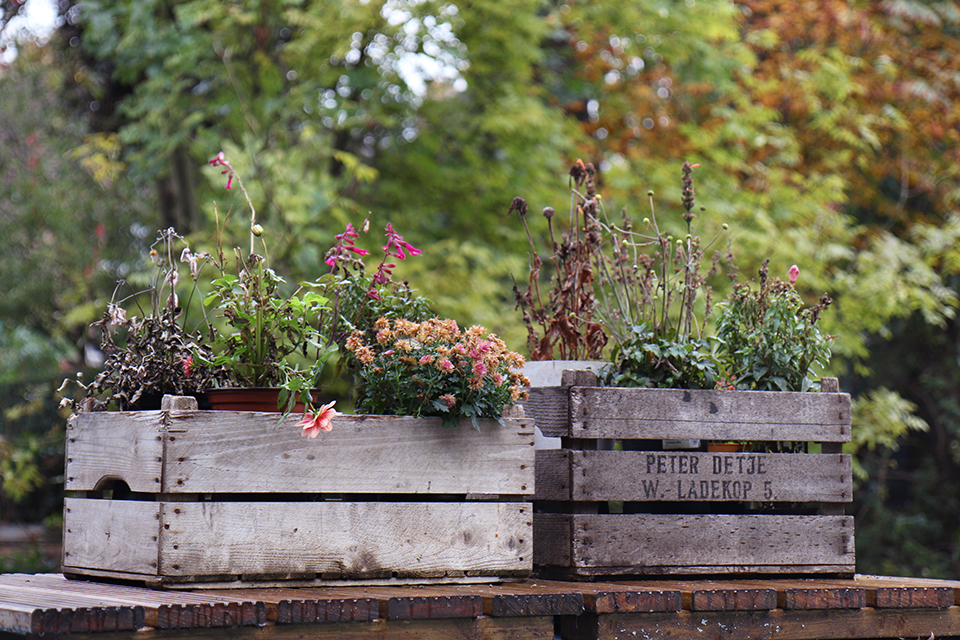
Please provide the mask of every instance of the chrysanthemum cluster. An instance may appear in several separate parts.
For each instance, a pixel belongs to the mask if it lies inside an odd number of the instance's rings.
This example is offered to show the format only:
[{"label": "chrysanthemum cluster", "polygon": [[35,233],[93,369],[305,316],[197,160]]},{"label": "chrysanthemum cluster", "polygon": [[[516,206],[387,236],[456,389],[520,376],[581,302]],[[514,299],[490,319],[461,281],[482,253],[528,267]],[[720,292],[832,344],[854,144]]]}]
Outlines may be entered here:
[{"label": "chrysanthemum cluster", "polygon": [[523,357],[507,349],[503,341],[480,325],[461,331],[455,321],[434,319],[419,323],[402,319],[390,320],[382,318],[375,323],[376,342],[365,344],[363,333],[357,331],[347,340],[346,347],[359,362],[357,411],[361,413],[424,416],[441,416],[445,426],[456,426],[462,418],[471,418],[476,428],[479,417],[501,420],[504,405],[515,403],[526,395],[522,388],[530,384],[519,371],[524,365]]}]

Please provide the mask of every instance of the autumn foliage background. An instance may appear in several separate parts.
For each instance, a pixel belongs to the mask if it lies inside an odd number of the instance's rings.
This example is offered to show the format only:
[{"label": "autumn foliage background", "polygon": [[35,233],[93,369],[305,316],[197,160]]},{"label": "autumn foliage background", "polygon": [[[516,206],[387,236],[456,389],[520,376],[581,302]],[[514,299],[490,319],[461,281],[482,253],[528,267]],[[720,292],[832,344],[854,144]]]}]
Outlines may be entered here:
[{"label": "autumn foliage background", "polygon": [[[341,2],[291,1],[59,0],[59,27],[44,44],[12,38],[21,1],[1,0],[5,65],[0,70],[0,382],[0,520],[55,523],[59,511],[64,419],[54,393],[62,377],[89,368],[98,342],[87,326],[100,315],[118,277],[142,281],[147,247],[159,229],[173,226],[199,248],[213,238],[212,200],[242,208],[204,161],[224,149],[245,178],[275,252],[271,263],[294,278],[315,277],[336,232],[369,216],[372,229],[391,223],[424,252],[398,273],[431,299],[439,314],[494,329],[515,350],[525,344],[519,313],[513,311],[512,276],[526,278],[526,236],[507,210],[514,196],[524,195],[533,210],[566,207],[566,169],[576,157],[595,163],[607,211],[646,215],[646,192],[655,191],[659,218],[680,226],[680,164],[699,163],[696,188],[706,237],[727,223],[742,275],[753,274],[765,258],[782,278],[794,262],[802,268],[798,289],[810,305],[825,291],[835,300],[823,327],[837,337],[830,371],[853,396],[858,572],[955,578],[960,572],[960,343],[955,311],[960,283],[960,4],[948,1],[661,0],[565,2],[522,0]],[[546,223],[531,215],[533,233],[546,234]]]}]

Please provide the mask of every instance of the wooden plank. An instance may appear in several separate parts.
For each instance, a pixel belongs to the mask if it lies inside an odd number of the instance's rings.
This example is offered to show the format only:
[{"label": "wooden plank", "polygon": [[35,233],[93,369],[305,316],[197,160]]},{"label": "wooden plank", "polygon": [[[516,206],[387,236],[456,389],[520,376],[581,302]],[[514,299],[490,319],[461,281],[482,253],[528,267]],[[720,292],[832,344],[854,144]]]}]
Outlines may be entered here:
[{"label": "wooden plank", "polygon": [[5,578],[0,585],[0,592],[5,589],[15,589],[34,598],[49,597],[62,599],[67,597],[100,599],[106,602],[133,606],[143,609],[145,617],[141,624],[161,629],[191,628],[198,626],[226,626],[259,625],[266,622],[266,608],[264,604],[242,598],[237,594],[218,596],[207,594],[164,592],[126,585],[103,584],[94,582],[67,580],[63,576],[54,574],[41,574],[34,576]]},{"label": "wooden plank", "polygon": [[156,575],[158,568],[158,542],[160,522],[160,504],[153,502],[65,498],[64,509],[63,566],[71,568],[105,568],[133,574]]},{"label": "wooden plank", "polygon": [[391,620],[437,619],[456,618],[473,618],[483,615],[483,604],[481,595],[469,591],[455,592],[435,586],[421,587],[361,587],[342,589],[332,589],[331,593],[343,596],[360,594],[376,599],[379,604],[379,618]]},{"label": "wooden plank", "polygon": [[850,440],[850,399],[848,394],[745,391],[741,392],[702,390],[648,389],[573,387],[570,391],[570,431],[567,435],[576,438],[656,439],[663,438],[680,439],[845,442]]},{"label": "wooden plank", "polygon": [[695,612],[716,611],[770,610],[777,607],[777,595],[775,589],[767,588],[757,588],[746,585],[711,585],[701,584],[692,589],[690,610]]},{"label": "wooden plank", "polygon": [[534,490],[533,420],[507,418],[503,427],[493,420],[481,420],[479,432],[466,422],[455,429],[443,429],[439,418],[414,418],[403,416],[340,416],[333,421],[333,429],[314,440],[302,438],[295,415],[278,424],[275,416],[250,412],[191,412],[178,415],[171,423],[171,427],[183,432],[169,435],[164,491],[192,493],[242,492],[261,493],[287,492],[328,493],[463,494],[472,493],[532,495]]},{"label": "wooden plank", "polygon": [[737,580],[669,580],[667,581],[645,581],[641,584],[647,588],[668,591],[676,591],[680,596],[682,609],[692,611],[716,611],[769,610],[777,607],[777,593],[775,589],[760,582],[744,582]]},{"label": "wooden plank", "polygon": [[167,414],[159,411],[138,412],[81,412],[70,417],[67,424],[66,445],[65,485],[66,491],[99,489],[105,480],[122,479],[135,492],[158,492],[161,485],[163,450],[163,436]]},{"label": "wooden plank", "polygon": [[[709,515],[603,514],[535,514],[534,563],[540,565],[553,565],[581,569],[595,569],[602,575],[657,574],[673,568],[730,570],[734,568],[743,572],[760,567],[845,566],[852,573],[854,559],[853,540],[853,518],[844,516]],[[563,563],[568,547],[570,551],[570,562]]]},{"label": "wooden plank", "polygon": [[334,420],[333,430],[313,440],[302,438],[293,415],[278,424],[277,415],[252,412],[172,412],[82,413],[72,418],[68,437],[67,490],[94,490],[106,478],[124,479],[133,491],[173,493],[400,493],[533,495],[534,485],[533,420],[508,417],[502,427],[494,420],[482,420],[479,432],[467,423],[456,429],[443,429],[439,419],[395,416],[341,416]]},{"label": "wooden plank", "polygon": [[681,611],[682,606],[681,592],[669,586],[661,588],[648,582],[640,583],[616,582],[592,583],[539,580],[535,583],[542,588],[580,594],[583,598],[583,611],[588,613],[647,612]]},{"label": "wooden plank", "polygon": [[572,469],[570,455],[575,452],[561,449],[547,449],[535,451],[535,482],[536,492],[533,500],[546,501],[571,501],[571,473]]},{"label": "wooden plank", "polygon": [[162,503],[161,575],[173,577],[207,576],[290,577],[307,574],[321,574],[325,577],[440,577],[448,575],[524,575],[531,571],[532,535],[529,503],[413,503],[339,502],[277,502],[229,503],[218,502]]},{"label": "wooden plank", "polygon": [[40,634],[81,633],[130,630],[138,629],[143,625],[144,613],[142,609],[114,603],[108,603],[91,598],[65,596],[59,599],[54,597],[4,592],[0,596],[0,630],[15,631],[21,633]]},{"label": "wooden plank", "polygon": [[570,419],[569,410],[569,389],[561,386],[553,387],[532,387],[527,389],[528,397],[522,404],[526,416],[533,419],[545,437],[553,437],[568,436]]},{"label": "wooden plank", "polygon": [[266,620],[264,605],[234,597],[215,597],[207,595],[177,593],[169,594],[136,587],[73,581],[66,580],[62,576],[42,575],[16,581],[5,581],[0,586],[0,597],[11,590],[37,602],[45,599],[54,602],[81,604],[85,606],[131,606],[141,611],[140,626],[144,624],[157,628],[189,628],[197,626],[231,626],[263,624]]},{"label": "wooden plank", "polygon": [[479,595],[483,601],[483,615],[498,617],[571,615],[578,615],[584,611],[584,597],[578,590],[560,587],[552,583],[542,583],[535,581],[498,585],[452,585],[432,588],[447,593]]},{"label": "wooden plank", "polygon": [[366,621],[375,620],[379,615],[379,604],[376,598],[359,596],[356,592],[340,593],[328,588],[311,589],[307,588],[253,588],[216,591],[204,591],[209,594],[242,597],[265,604],[266,610],[266,619],[281,624],[305,624]]},{"label": "wooden plank", "polygon": [[[559,456],[552,452],[538,452],[537,462],[546,461],[548,465],[542,476],[538,469],[538,495],[552,496],[544,499],[562,499],[563,487],[553,490],[543,487],[552,480],[561,484],[566,476],[571,500],[596,501],[618,500],[637,501],[721,501],[848,502],[852,500],[852,464],[850,455],[747,453],[709,453],[674,451],[571,451]],[[565,462],[568,466],[565,474],[562,466]]]},{"label": "wooden plank", "polygon": [[477,618],[459,618],[428,620],[377,620],[369,622],[354,622],[323,624],[266,625],[260,628],[198,628],[189,630],[156,632],[151,630],[110,634],[106,636],[96,635],[75,636],[77,640],[151,640],[158,637],[167,640],[286,640],[399,640],[509,640],[554,640],[554,623],[552,617],[492,618],[486,616]]},{"label": "wooden plank", "polygon": [[866,591],[863,587],[857,586],[852,580],[840,581],[832,581],[820,579],[802,579],[786,580],[765,579],[753,581],[740,581],[744,584],[748,584],[777,589],[777,607],[784,609],[834,609],[861,608],[867,606]]},{"label": "wooden plank", "polygon": [[[578,636],[605,640],[632,638],[702,638],[706,640],[754,640],[758,638],[776,638],[780,640],[813,640],[821,638],[831,638],[836,640],[892,638],[929,638],[932,634],[937,638],[960,635],[960,607],[952,607],[944,610],[926,609],[907,610],[866,608],[862,609],[821,610],[701,612],[684,611],[676,614],[612,614],[598,617],[592,636]],[[567,634],[566,640],[578,640],[577,636]]]},{"label": "wooden plank", "polygon": [[855,578],[857,586],[865,587],[871,594],[869,606],[880,608],[943,608],[958,604],[957,595],[960,591],[960,582],[944,581],[921,582],[908,578],[859,576]]},{"label": "wooden plank", "polygon": [[571,567],[573,562],[572,545],[573,534],[572,532],[573,520],[566,514],[533,513],[533,534],[534,538],[533,551],[533,562],[535,566],[548,566]]}]

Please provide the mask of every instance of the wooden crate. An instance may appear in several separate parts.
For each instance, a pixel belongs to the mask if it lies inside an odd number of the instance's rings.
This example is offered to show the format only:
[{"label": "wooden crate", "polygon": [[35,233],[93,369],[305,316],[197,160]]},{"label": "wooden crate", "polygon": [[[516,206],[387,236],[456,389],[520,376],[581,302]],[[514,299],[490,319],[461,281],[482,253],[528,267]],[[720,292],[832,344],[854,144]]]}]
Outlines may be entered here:
[{"label": "wooden crate", "polygon": [[481,421],[479,432],[467,421],[456,429],[442,429],[439,419],[384,416],[344,416],[334,419],[333,430],[314,440],[302,438],[294,416],[278,422],[277,413],[193,411],[81,412],[68,422],[65,489],[75,495],[65,500],[63,572],[71,576],[96,576],[140,581],[155,585],[187,588],[282,584],[291,585],[461,582],[523,579],[532,571],[532,496],[534,488],[533,420],[507,417],[503,427],[493,420]]},{"label": "wooden crate", "polygon": [[[524,407],[546,436],[561,436],[562,449],[538,450],[534,524],[534,564],[539,575],[585,579],[603,576],[753,574],[854,574],[854,518],[844,515],[844,505],[852,500],[851,457],[841,453],[842,443],[850,440],[850,395],[836,392],[835,379],[823,383],[834,392],[806,393],[599,388],[589,372],[566,372],[565,386],[534,389]],[[713,453],[697,450],[661,450],[663,439],[712,441],[805,442],[810,453]]]}]

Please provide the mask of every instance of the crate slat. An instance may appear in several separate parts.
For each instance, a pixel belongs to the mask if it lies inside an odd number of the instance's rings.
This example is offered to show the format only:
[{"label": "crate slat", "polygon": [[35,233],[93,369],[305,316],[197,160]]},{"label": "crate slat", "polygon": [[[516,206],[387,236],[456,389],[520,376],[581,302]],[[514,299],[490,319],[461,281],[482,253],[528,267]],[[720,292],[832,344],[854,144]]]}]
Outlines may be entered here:
[{"label": "crate slat", "polygon": [[737,501],[852,502],[851,458],[845,454],[733,453],[715,453],[672,451],[616,451],[540,450],[536,457],[537,479],[537,500],[608,501]]},{"label": "crate slat", "polygon": [[204,577],[218,582],[295,579],[311,580],[327,575],[338,578],[441,578],[448,575],[499,576],[529,574],[532,550],[532,522],[529,503],[463,502],[436,503],[372,502],[147,502],[67,498],[64,573],[82,573],[87,569],[123,572],[154,581],[182,582]]},{"label": "crate slat", "polygon": [[656,574],[681,574],[696,566],[699,572],[716,573],[783,572],[792,566],[811,568],[821,567],[823,572],[854,571],[853,518],[846,516],[659,514],[539,514],[535,515],[535,564],[566,568],[575,576],[629,574],[633,572]]},{"label": "crate slat", "polygon": [[340,416],[333,421],[333,429],[314,440],[301,437],[296,415],[278,422],[276,413],[191,411],[187,412],[142,412],[150,415],[145,420],[132,411],[125,416],[103,412],[80,414],[71,421],[66,490],[94,490],[107,478],[123,479],[133,491],[168,493],[268,493],[531,494],[533,483],[533,420],[507,419],[504,427],[493,420],[482,420],[479,432],[467,422],[455,429],[442,429],[439,418],[415,418],[395,416]]}]

